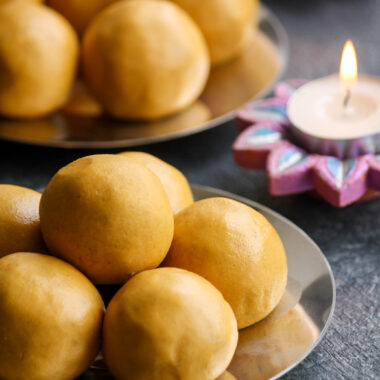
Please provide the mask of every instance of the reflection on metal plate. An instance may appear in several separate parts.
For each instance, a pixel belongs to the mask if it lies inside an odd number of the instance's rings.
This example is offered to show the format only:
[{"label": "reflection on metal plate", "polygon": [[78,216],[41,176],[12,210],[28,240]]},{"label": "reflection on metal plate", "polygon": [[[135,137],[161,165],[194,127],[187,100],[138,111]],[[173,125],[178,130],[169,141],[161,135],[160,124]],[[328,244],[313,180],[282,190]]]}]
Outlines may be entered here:
[{"label": "reflection on metal plate", "polygon": [[[238,380],[257,380],[276,379],[287,372],[303,360],[322,339],[331,320],[335,305],[335,285],[332,272],[323,254],[316,244],[301,230],[290,221],[273,211],[255,202],[220,190],[198,186],[191,186],[196,200],[212,197],[228,197],[247,204],[262,213],[276,228],[285,246],[289,268],[287,289],[280,302],[272,313],[262,321],[240,331],[237,350],[228,370]],[[113,378],[104,370],[104,365],[100,357],[93,368],[79,379],[84,380],[110,380]],[[103,286],[99,289],[106,298],[106,304],[117,288],[113,286]]]},{"label": "reflection on metal plate", "polygon": [[320,249],[306,234],[290,221],[273,211],[253,201],[216,189],[193,186],[193,191],[196,199],[219,196],[228,197],[243,202],[262,213],[274,225],[282,240],[286,251],[288,263],[288,284],[285,294],[276,309],[264,320],[254,325],[240,331],[238,348],[228,370],[239,380],[260,380],[278,378],[303,360],[321,340],[331,320],[335,306],[335,285],[333,275],[329,265]]},{"label": "reflection on metal plate", "polygon": [[195,103],[180,113],[151,123],[118,121],[102,115],[101,106],[87,93],[82,84],[78,83],[74,90],[71,101],[61,111],[41,120],[27,121],[0,119],[0,138],[30,144],[70,148],[89,148],[130,147],[178,138],[212,128],[232,118],[234,110],[254,98],[267,94],[284,71],[288,58],[288,42],[286,33],[279,21],[267,8],[262,7],[260,12],[259,31],[254,30],[251,42],[243,54],[237,59],[213,69],[203,94]]}]

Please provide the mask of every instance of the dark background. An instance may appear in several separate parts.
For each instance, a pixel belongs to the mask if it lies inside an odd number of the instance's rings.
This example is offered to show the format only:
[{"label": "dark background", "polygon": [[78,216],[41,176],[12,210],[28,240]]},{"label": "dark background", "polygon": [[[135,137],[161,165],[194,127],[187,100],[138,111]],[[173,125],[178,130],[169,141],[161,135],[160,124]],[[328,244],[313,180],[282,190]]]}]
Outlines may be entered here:
[{"label": "dark background", "polygon": [[[333,268],[337,287],[337,305],[333,322],[322,342],[305,361],[283,378],[287,379],[380,379],[380,199],[339,210],[306,195],[299,195],[275,198],[268,194],[265,173],[257,171],[244,171],[234,164],[231,152],[231,145],[237,135],[233,123],[228,123],[213,130],[175,141],[139,148],[156,155],[178,167],[188,178],[190,182],[227,190],[262,203],[281,213],[304,229],[323,250]],[[360,72],[380,76],[380,1],[372,0],[266,0],[265,4],[277,14],[288,32],[291,46],[290,61],[285,77],[314,78],[327,75],[338,71],[341,50],[346,39],[351,38],[356,46]],[[61,167],[76,158],[100,151],[65,150],[31,147],[0,141],[0,183],[11,183],[38,189],[45,187],[51,176]],[[121,150],[107,150],[111,153]]]}]

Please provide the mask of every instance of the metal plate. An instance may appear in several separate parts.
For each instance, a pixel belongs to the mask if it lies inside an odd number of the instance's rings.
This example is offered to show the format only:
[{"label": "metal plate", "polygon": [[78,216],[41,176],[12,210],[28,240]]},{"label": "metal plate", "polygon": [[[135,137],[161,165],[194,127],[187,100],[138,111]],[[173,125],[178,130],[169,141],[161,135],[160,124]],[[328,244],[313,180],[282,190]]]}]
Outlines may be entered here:
[{"label": "metal plate", "polygon": [[[285,247],[288,263],[288,284],[285,294],[276,309],[264,320],[239,332],[239,341],[236,353],[228,369],[238,380],[256,380],[277,379],[301,362],[316,346],[324,335],[331,321],[334,312],[336,295],[333,274],[327,261],[320,249],[305,233],[290,221],[266,207],[260,204],[224,191],[200,186],[191,186],[196,200],[212,197],[228,197],[249,205],[260,212],[269,220],[279,233]],[[84,380],[111,380],[112,378],[106,371],[91,369],[79,379]]]},{"label": "metal plate", "polygon": [[[82,114],[91,114],[100,107],[88,95],[85,99],[81,96],[79,103],[71,107],[70,111],[60,111],[45,119],[28,121],[0,119],[0,138],[29,144],[68,148],[95,148],[128,147],[148,144],[178,138],[212,128],[232,119],[234,110],[256,97],[261,97],[269,93],[284,71],[288,58],[288,41],[286,33],[278,19],[266,8],[262,6],[260,12],[258,33],[255,26],[254,35],[251,43],[242,56],[229,63],[213,69],[205,89],[199,100],[182,112],[171,117],[150,123],[129,123],[112,119],[105,116],[91,117]],[[74,117],[72,109],[76,109]]]}]

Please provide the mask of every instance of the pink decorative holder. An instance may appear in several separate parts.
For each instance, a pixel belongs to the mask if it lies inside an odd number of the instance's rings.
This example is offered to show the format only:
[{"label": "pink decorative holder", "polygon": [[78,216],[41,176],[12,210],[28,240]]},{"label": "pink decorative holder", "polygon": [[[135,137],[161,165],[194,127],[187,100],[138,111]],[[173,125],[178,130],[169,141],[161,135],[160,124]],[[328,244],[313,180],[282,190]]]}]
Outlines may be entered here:
[{"label": "pink decorative holder", "polygon": [[269,177],[269,192],[274,195],[285,195],[313,191],[329,203],[337,207],[344,207],[355,202],[372,198],[378,195],[380,188],[380,154],[365,154],[352,158],[343,159],[333,156],[310,153],[295,144],[291,126],[286,113],[287,102],[293,92],[308,81],[297,79],[280,82],[275,89],[273,98],[255,101],[248,104],[237,112],[237,127],[241,132],[233,146],[235,161],[239,166],[250,169],[266,169]]}]

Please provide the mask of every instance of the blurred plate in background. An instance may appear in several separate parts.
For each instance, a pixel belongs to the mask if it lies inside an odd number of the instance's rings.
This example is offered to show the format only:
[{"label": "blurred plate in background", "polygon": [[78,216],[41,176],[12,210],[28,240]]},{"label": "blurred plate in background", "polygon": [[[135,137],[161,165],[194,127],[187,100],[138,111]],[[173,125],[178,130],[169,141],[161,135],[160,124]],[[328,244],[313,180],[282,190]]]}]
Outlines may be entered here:
[{"label": "blurred plate in background", "polygon": [[[96,148],[129,147],[169,140],[189,135],[212,128],[232,119],[234,110],[242,106],[249,101],[257,97],[261,97],[269,93],[284,71],[288,60],[288,41],[286,33],[281,24],[272,12],[262,6],[260,11],[259,24],[259,31],[255,30],[252,42],[242,56],[224,65],[212,69],[206,88],[200,98],[188,108],[180,113],[164,119],[148,123],[119,121],[103,116],[93,117],[99,110],[96,104],[86,97],[79,86],[78,104],[72,104],[65,110],[56,113],[49,117],[39,120],[27,121],[0,119],[0,138],[29,144],[68,148]],[[75,116],[81,106],[89,116]]]}]

